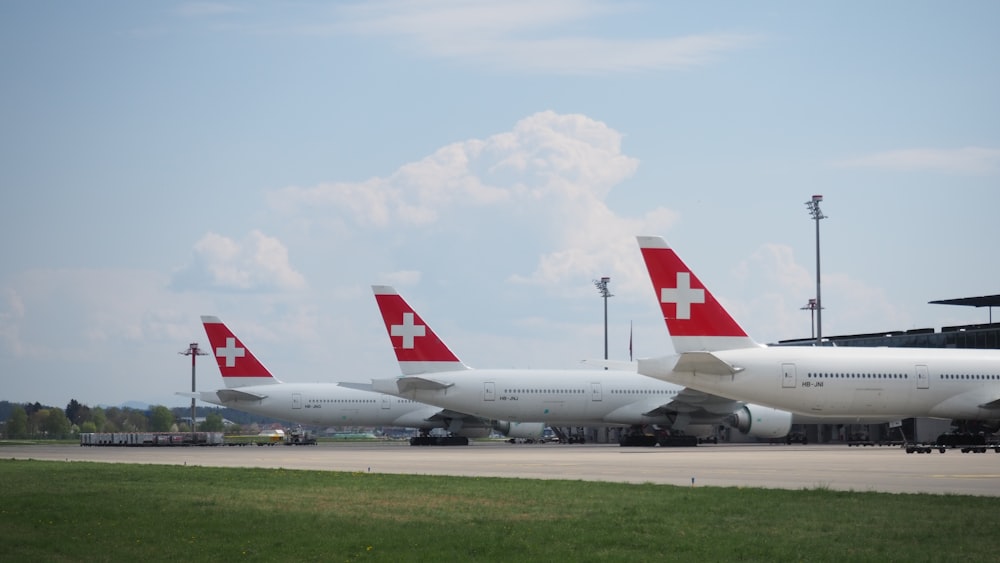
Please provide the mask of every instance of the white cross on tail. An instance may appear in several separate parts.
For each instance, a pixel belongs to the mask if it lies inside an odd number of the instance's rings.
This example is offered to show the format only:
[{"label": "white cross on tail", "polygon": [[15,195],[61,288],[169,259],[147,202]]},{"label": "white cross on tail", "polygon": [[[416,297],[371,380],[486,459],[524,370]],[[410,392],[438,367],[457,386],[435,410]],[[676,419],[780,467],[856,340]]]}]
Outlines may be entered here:
[{"label": "white cross on tail", "polygon": [[235,338],[231,337],[227,337],[225,347],[216,348],[216,356],[222,358],[226,358],[226,367],[234,367],[235,365],[236,358],[240,358],[245,356],[245,348],[235,346]]},{"label": "white cross on tail", "polygon": [[426,328],[424,325],[414,325],[414,314],[410,311],[403,314],[403,325],[391,325],[391,336],[403,336],[403,349],[410,349],[414,348],[414,337],[419,336],[425,336]]},{"label": "white cross on tail", "polygon": [[705,303],[704,289],[692,289],[690,286],[690,272],[677,272],[677,288],[661,288],[661,303],[672,303],[676,304],[676,319],[687,320],[691,319],[691,304],[701,304]]}]

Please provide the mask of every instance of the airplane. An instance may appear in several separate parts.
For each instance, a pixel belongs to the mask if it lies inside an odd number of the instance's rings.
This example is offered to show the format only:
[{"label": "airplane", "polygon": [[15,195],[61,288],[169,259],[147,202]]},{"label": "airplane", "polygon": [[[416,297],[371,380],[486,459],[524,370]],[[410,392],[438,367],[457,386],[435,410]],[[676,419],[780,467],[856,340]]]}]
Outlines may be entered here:
[{"label": "airplane", "polygon": [[638,236],[637,240],[677,355],[637,361],[639,373],[735,400],[749,401],[817,418],[856,417],[860,420],[890,422],[912,417],[951,419],[960,427],[973,420],[983,428],[1000,426],[1000,350],[969,349],[766,346],[754,342],[661,236]]},{"label": "airplane", "polygon": [[[333,426],[385,426],[418,428],[421,435],[411,438],[411,445],[467,445],[469,438],[485,437],[495,430],[511,438],[534,440],[541,437],[545,426],[541,423],[512,423],[505,421],[494,421],[385,394],[354,389],[333,383],[285,383],[274,377],[270,372],[223,322],[214,316],[202,316],[201,319],[226,388],[213,391],[176,393],[213,404],[302,424]],[[431,429],[445,429],[450,436],[431,436]]]},{"label": "airplane", "polygon": [[[622,446],[689,446],[698,444],[698,435],[713,435],[719,423],[731,423],[743,432],[755,437],[778,438],[787,435],[792,423],[791,414],[711,395],[637,374],[633,365],[631,370],[596,370],[472,369],[455,355],[393,287],[375,284],[372,288],[402,373],[398,378],[372,380],[371,389],[483,417],[524,423],[541,421],[554,426],[631,426],[630,432],[622,439]],[[645,427],[654,427],[656,434],[643,433]]]}]

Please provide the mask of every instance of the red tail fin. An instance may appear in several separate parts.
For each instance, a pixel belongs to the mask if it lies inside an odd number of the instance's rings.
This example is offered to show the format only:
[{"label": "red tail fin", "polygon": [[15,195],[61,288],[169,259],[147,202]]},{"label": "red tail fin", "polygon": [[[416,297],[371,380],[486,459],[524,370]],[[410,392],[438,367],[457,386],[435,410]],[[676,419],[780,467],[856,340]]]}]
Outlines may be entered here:
[{"label": "red tail fin", "polygon": [[211,346],[211,353],[215,358],[224,381],[227,387],[239,387],[279,382],[257,359],[230,330],[224,323],[214,316],[201,316],[202,321]]},{"label": "red tail fin", "polygon": [[373,291],[403,375],[468,369],[395,290],[389,286],[372,286]]},{"label": "red tail fin", "polygon": [[639,236],[638,242],[676,352],[680,353],[692,351],[714,351],[758,346],[737,323],[661,237]]}]

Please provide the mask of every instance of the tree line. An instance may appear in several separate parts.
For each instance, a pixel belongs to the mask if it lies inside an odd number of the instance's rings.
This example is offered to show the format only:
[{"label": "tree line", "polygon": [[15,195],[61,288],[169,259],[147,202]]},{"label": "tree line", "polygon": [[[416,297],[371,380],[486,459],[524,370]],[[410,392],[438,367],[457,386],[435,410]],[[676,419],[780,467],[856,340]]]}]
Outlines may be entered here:
[{"label": "tree line", "polygon": [[[126,407],[90,407],[72,399],[64,408],[44,406],[37,402],[21,404],[0,400],[0,416],[4,415],[0,435],[7,439],[74,439],[81,433],[100,432],[184,432],[192,430],[188,421],[181,418],[190,418],[190,409],[182,407],[171,409],[163,405],[152,406],[145,410]],[[201,407],[196,414],[202,420],[198,421],[195,430],[200,431],[225,431],[225,420],[243,424],[267,423],[271,420],[247,420],[246,413],[229,409],[213,409]]]}]

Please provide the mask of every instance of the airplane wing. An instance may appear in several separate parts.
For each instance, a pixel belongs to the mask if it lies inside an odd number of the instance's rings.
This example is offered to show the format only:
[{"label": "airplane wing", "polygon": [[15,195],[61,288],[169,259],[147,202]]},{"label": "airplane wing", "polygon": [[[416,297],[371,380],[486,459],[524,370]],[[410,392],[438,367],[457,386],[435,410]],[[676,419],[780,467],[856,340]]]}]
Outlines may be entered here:
[{"label": "airplane wing", "polygon": [[646,416],[663,416],[677,413],[695,415],[699,417],[724,417],[736,411],[743,406],[742,402],[733,400],[699,391],[690,388],[686,388],[671,400],[644,414]]},{"label": "airplane wing", "polygon": [[471,436],[486,436],[492,428],[492,422],[487,419],[448,409],[428,406],[426,408],[411,412],[398,421],[403,425],[421,428],[431,427],[442,428],[450,432],[461,432]]},{"label": "airplane wing", "polygon": [[985,409],[989,409],[993,410],[996,409],[1000,409],[1000,397],[979,405],[979,408]]},{"label": "airplane wing", "polygon": [[426,418],[427,421],[432,422],[445,422],[455,420],[461,420],[464,422],[474,422],[482,425],[485,419],[464,413],[447,409],[441,409],[432,415]]}]

